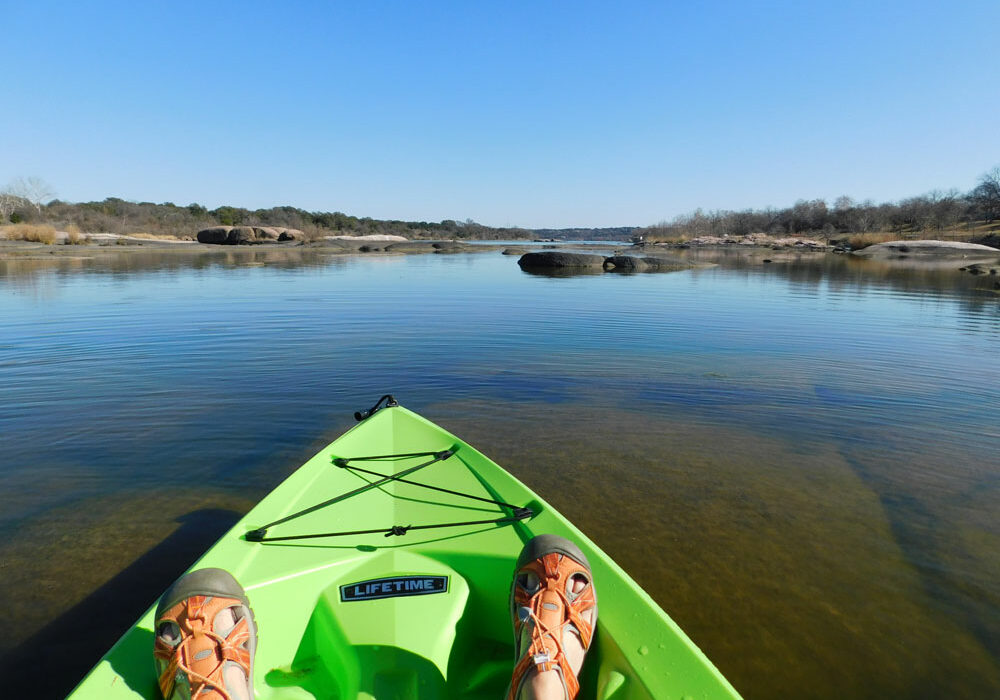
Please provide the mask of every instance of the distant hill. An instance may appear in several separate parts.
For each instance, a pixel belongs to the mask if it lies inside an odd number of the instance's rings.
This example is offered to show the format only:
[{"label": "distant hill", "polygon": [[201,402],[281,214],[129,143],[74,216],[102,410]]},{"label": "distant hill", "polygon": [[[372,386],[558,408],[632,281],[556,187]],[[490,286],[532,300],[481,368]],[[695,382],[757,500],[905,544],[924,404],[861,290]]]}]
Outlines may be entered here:
[{"label": "distant hill", "polygon": [[530,229],[536,238],[551,238],[567,240],[604,240],[629,241],[637,227],[607,227],[605,228],[577,228],[555,229]]}]

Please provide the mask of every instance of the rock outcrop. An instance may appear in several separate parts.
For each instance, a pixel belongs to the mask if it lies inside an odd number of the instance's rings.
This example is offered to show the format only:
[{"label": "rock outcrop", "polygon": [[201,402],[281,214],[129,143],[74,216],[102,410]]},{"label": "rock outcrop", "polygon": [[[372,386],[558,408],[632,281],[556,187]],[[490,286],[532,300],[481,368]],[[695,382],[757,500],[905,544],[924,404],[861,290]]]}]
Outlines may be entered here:
[{"label": "rock outcrop", "polygon": [[256,233],[253,227],[245,226],[239,226],[231,229],[228,234],[226,244],[231,245],[248,245],[257,242],[257,238]]},{"label": "rock outcrop", "polygon": [[198,231],[196,238],[199,243],[214,244],[225,244],[227,241],[228,233],[234,227],[228,226],[217,226]]},{"label": "rock outcrop", "polygon": [[522,255],[517,264],[523,269],[590,269],[599,270],[604,268],[605,256],[586,254],[554,252],[545,251],[528,253]]},{"label": "rock outcrop", "polygon": [[254,232],[258,240],[270,240],[275,241],[279,240],[280,233],[279,229],[271,227],[254,227]]},{"label": "rock outcrop", "polygon": [[1000,250],[984,245],[952,241],[928,240],[917,240],[915,241],[897,241],[875,244],[853,252],[857,256],[876,259],[891,259],[904,257],[943,258],[981,258],[1000,257]]},{"label": "rock outcrop", "polygon": [[605,258],[604,269],[608,271],[619,272],[665,272],[691,269],[694,265],[670,259],[655,257],[639,257],[616,255]]},{"label": "rock outcrop", "polygon": [[388,234],[369,234],[367,235],[354,236],[344,235],[339,235],[323,236],[324,240],[339,241],[345,240],[348,241],[360,241],[403,242],[410,240],[403,236]]},{"label": "rock outcrop", "polygon": [[648,267],[644,260],[636,257],[620,255],[614,255],[605,259],[604,264],[604,269],[609,271],[624,272],[634,272],[645,271]]},{"label": "rock outcrop", "polygon": [[247,245],[285,241],[299,241],[304,240],[304,233],[300,230],[281,227],[221,226],[215,226],[198,231],[196,238],[199,243],[223,245]]},{"label": "rock outcrop", "polygon": [[615,255],[607,257],[588,254],[540,252],[524,254],[518,262],[521,268],[528,271],[605,271],[623,273],[652,272],[665,272],[691,269],[698,266],[681,261],[652,256],[642,257]]}]

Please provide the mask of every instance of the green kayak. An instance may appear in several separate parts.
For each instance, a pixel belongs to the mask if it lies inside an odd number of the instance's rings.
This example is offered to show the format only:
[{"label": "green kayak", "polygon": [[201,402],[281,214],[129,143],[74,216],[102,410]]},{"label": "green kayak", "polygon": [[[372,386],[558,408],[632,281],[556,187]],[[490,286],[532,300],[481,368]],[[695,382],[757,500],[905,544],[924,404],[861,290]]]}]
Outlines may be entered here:
[{"label": "green kayak", "polygon": [[[686,635],[629,576],[581,532],[517,479],[472,447],[386,396],[372,409],[356,416],[361,422],[317,454],[270,493],[191,568],[218,567],[231,572],[245,588],[256,617],[259,636],[253,682],[257,698],[502,698],[514,663],[508,596],[514,564],[522,545],[536,534],[553,533],[575,541],[589,560],[600,603],[596,636],[581,674],[581,698],[732,698],[740,696]],[[152,658],[154,607],[150,608],[80,683],[70,698],[160,698]]]}]

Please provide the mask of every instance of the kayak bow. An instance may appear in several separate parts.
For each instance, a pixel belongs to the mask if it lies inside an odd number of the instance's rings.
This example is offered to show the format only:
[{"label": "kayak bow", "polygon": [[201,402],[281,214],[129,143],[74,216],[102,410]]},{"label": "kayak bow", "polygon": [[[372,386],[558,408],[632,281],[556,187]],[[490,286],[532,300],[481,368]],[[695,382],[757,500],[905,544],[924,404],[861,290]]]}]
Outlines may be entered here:
[{"label": "kayak bow", "polygon": [[[357,415],[361,422],[317,454],[270,493],[191,568],[220,567],[232,573],[245,588],[256,617],[260,637],[253,680],[257,698],[502,698],[514,664],[508,597],[515,559],[524,543],[536,534],[551,533],[574,540],[590,561],[600,605],[596,636],[581,673],[581,698],[624,699],[671,698],[735,698],[740,696],[686,635],[628,575],[580,531],[514,477],[466,443],[385,396],[375,407]],[[154,610],[152,606],[106,655],[71,694],[73,699],[159,697],[152,661]]]}]

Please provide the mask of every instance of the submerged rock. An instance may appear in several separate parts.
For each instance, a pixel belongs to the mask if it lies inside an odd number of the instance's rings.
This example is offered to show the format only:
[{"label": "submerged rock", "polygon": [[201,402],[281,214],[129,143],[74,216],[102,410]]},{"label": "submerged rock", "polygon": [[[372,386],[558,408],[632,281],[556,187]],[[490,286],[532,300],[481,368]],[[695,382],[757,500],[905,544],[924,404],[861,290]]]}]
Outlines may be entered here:
[{"label": "submerged rock", "polygon": [[430,242],[422,241],[407,241],[389,244],[384,247],[387,252],[402,253],[432,253],[436,250]]},{"label": "submerged rock", "polygon": [[698,265],[671,259],[654,257],[643,257],[642,260],[649,271],[664,272],[678,271],[697,268],[695,267],[704,267],[704,265]]}]

